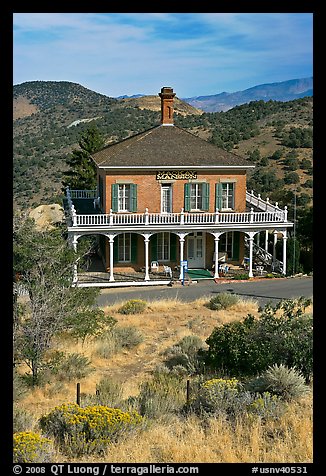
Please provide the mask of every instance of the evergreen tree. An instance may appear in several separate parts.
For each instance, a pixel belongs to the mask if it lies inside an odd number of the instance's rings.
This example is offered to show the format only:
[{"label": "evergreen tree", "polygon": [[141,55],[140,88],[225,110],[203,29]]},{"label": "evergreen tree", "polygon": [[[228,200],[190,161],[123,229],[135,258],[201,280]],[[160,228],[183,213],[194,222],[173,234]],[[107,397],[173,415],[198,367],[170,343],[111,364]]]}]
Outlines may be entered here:
[{"label": "evergreen tree", "polygon": [[96,188],[96,168],[94,163],[90,156],[93,153],[104,147],[105,143],[104,139],[101,135],[97,128],[93,126],[82,133],[78,144],[79,144],[80,149],[74,149],[66,162],[69,167],[69,170],[63,174],[63,178],[62,182],[64,191],[67,185],[72,189],[79,189],[84,190]]}]

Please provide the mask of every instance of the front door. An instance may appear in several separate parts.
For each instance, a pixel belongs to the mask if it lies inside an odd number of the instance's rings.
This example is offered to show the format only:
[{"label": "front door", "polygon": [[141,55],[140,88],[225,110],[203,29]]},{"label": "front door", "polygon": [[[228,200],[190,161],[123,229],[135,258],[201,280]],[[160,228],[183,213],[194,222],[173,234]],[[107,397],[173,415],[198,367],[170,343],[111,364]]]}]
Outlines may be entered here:
[{"label": "front door", "polygon": [[188,268],[192,269],[197,268],[205,268],[205,236],[204,232],[195,232],[187,236],[187,252]]}]

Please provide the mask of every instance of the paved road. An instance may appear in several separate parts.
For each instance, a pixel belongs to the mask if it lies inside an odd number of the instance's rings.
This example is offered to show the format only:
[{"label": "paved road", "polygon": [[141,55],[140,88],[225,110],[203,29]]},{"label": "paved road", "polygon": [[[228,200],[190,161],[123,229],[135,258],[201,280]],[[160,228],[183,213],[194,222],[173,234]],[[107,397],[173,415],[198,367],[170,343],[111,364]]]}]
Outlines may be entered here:
[{"label": "paved road", "polygon": [[128,290],[121,288],[102,289],[97,303],[102,307],[131,299],[143,299],[147,301],[161,300],[177,298],[183,301],[192,301],[200,297],[205,296],[211,297],[220,292],[232,292],[245,298],[258,300],[259,304],[263,306],[269,302],[276,304],[279,300],[300,297],[300,296],[313,297],[313,277],[297,277],[295,278],[282,278],[270,280],[265,280],[249,282],[237,282],[216,284],[210,280],[204,280],[189,286],[182,286],[177,284],[172,287],[164,286],[152,286],[128,288]]}]

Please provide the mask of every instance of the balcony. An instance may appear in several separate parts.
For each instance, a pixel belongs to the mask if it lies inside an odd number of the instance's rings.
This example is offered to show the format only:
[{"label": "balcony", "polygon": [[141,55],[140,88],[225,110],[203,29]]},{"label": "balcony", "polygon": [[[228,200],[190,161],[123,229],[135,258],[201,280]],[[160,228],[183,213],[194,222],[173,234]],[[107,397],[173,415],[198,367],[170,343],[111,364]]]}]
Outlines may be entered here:
[{"label": "balcony", "polygon": [[[221,212],[217,210],[213,213],[201,212],[186,212],[182,209],[179,213],[152,213],[146,208],[143,213],[113,213],[111,209],[109,214],[99,213],[96,190],[71,190],[67,189],[67,195],[65,207],[68,226],[71,231],[83,230],[82,231],[99,229],[116,230],[142,230],[150,228],[156,230],[182,229],[187,230],[192,229],[231,228],[248,228],[260,226],[268,227],[279,226],[291,227],[292,223],[288,222],[287,213],[287,208],[279,209],[277,202],[274,206],[268,200],[263,200],[252,192],[246,192],[246,202],[253,207],[247,212]],[[259,210],[254,212],[254,207]]]}]

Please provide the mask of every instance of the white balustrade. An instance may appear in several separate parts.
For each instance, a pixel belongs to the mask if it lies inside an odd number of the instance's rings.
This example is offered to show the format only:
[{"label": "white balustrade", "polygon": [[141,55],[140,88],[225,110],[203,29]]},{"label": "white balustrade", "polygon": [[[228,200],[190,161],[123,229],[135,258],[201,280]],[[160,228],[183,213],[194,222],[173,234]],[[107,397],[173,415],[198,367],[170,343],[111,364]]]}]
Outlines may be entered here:
[{"label": "white balustrade", "polygon": [[216,225],[240,224],[279,223],[287,221],[287,209],[282,210],[277,205],[270,205],[268,198],[265,202],[260,196],[256,197],[253,192],[250,193],[246,192],[246,200],[254,206],[259,204],[259,208],[264,211],[254,212],[253,208],[248,212],[221,212],[217,209],[214,213],[186,212],[182,209],[180,213],[152,213],[146,208],[144,213],[113,213],[111,209],[109,214],[77,214],[75,207],[72,201],[73,198],[86,198],[93,199],[97,194],[96,190],[70,190],[67,186],[67,196],[68,206],[74,227],[95,226],[108,226],[112,227],[127,226],[175,225],[183,226],[196,225],[209,226]]},{"label": "white balustrade", "polygon": [[[155,225],[199,225],[208,226],[220,224],[236,224],[259,223],[264,223],[285,222],[285,213],[281,210],[277,212],[241,212],[217,213],[171,213],[167,214],[151,213],[130,213],[126,214],[122,213],[98,214],[76,214],[73,204],[72,206],[74,226],[133,226],[142,225],[146,226]],[[218,215],[218,222],[216,219]]]}]

